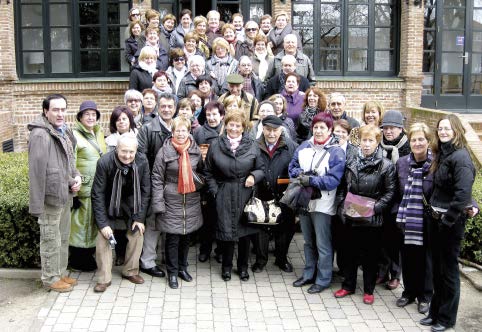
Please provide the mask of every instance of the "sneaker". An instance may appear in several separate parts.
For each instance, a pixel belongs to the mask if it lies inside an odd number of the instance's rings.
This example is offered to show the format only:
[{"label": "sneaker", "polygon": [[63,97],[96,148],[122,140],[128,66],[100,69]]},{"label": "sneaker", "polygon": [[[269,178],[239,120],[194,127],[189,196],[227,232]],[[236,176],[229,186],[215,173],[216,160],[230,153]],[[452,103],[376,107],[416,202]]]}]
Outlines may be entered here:
[{"label": "sneaker", "polygon": [[45,285],[44,287],[49,290],[55,291],[61,293],[66,292],[70,292],[72,289],[72,285],[69,284],[61,280],[58,280],[58,281],[50,285]]},{"label": "sneaker", "polygon": [[370,305],[374,303],[374,295],[367,294],[365,293],[363,297],[363,302],[366,304]]}]

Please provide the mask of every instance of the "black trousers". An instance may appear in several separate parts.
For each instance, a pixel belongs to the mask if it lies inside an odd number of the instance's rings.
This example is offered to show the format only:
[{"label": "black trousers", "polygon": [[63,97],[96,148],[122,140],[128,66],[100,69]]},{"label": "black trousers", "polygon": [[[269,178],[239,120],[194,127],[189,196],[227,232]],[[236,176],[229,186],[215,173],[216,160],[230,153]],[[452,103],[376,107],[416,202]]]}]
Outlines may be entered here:
[{"label": "black trousers", "polygon": [[[217,217],[215,205],[215,201],[211,199],[203,199],[201,207],[203,218],[203,223],[202,227],[198,230],[198,236],[200,244],[200,253],[203,253],[209,256],[212,250],[212,245],[215,239],[215,233]],[[220,252],[219,244],[215,250],[217,254]]]},{"label": "black trousers", "polygon": [[342,288],[349,291],[355,291],[357,278],[358,265],[361,263],[363,270],[364,293],[372,295],[375,288],[377,273],[377,256],[380,249],[381,227],[347,227],[345,242],[350,244],[344,248],[344,253],[345,265],[343,270],[345,279],[342,284]]},{"label": "black trousers", "polygon": [[166,269],[169,275],[177,275],[179,271],[186,271],[188,263],[187,261],[188,257],[189,245],[189,235],[183,235],[167,233],[166,234],[165,250],[166,262]]},{"label": "black trousers", "polygon": [[402,296],[411,299],[416,299],[420,302],[430,302],[433,294],[432,267],[431,254],[429,246],[425,237],[423,246],[404,244],[401,251],[402,261],[402,270],[404,289]]},{"label": "black trousers", "polygon": [[77,247],[69,246],[69,267],[76,270],[85,271],[93,271],[97,269],[95,258],[95,253],[96,249],[95,247],[91,248],[81,248]]},{"label": "black trousers", "polygon": [[378,276],[386,278],[390,280],[393,279],[400,279],[402,270],[401,259],[401,249],[403,242],[403,233],[397,226],[395,221],[396,219],[396,214],[388,214],[384,215],[384,221],[382,227],[382,247],[379,253],[379,267]]},{"label": "black trousers", "polygon": [[282,221],[279,225],[268,228],[262,228],[259,233],[255,237],[256,259],[256,263],[262,266],[266,265],[268,261],[269,244],[270,234],[273,234],[275,245],[275,252],[276,262],[282,264],[287,262],[287,256],[288,250],[296,229],[294,212],[290,209],[282,207]]},{"label": "black trousers", "polygon": [[346,264],[344,255],[346,251],[346,246],[350,246],[350,243],[346,242],[346,233],[351,226],[343,223],[340,218],[335,214],[332,218],[332,241],[333,253],[337,252],[336,253],[336,262],[339,269],[339,273],[343,276],[343,271]]},{"label": "black trousers", "polygon": [[[238,272],[243,271],[247,271],[248,267],[251,237],[252,239],[256,235],[247,235],[249,236],[240,237],[238,240],[238,253],[237,266]],[[233,263],[234,252],[236,241],[217,241],[221,245],[222,255],[222,267],[223,271],[229,271],[232,269]]]},{"label": "black trousers", "polygon": [[446,326],[451,327],[455,325],[457,316],[460,294],[460,279],[457,259],[459,255],[461,242],[463,238],[465,229],[465,219],[459,219],[452,227],[448,227],[435,220],[431,220],[428,225],[430,243],[432,254],[434,292],[431,303],[429,315],[438,322]]}]

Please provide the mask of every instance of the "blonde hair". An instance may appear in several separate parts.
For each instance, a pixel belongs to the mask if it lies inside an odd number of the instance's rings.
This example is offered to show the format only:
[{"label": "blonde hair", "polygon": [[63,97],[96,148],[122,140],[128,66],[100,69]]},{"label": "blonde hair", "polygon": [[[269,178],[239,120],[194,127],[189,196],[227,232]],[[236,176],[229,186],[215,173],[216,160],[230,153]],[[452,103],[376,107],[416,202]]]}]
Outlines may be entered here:
[{"label": "blonde hair", "polygon": [[223,36],[224,36],[225,32],[227,29],[231,29],[234,32],[236,32],[236,28],[234,27],[235,26],[229,23],[228,23],[224,24],[224,25],[221,30]]},{"label": "blonde hair", "polygon": [[212,49],[215,53],[217,47],[223,47],[227,50],[229,50],[229,45],[227,41],[223,38],[222,37],[218,37],[216,38],[215,38],[212,44]]},{"label": "blonde hair", "polygon": [[382,119],[384,114],[384,109],[382,105],[379,102],[375,101],[369,101],[365,103],[363,107],[363,121],[365,121],[365,117],[366,113],[367,112],[373,108],[375,108],[378,110],[379,116],[379,121],[378,125],[380,125],[382,123]]},{"label": "blonde hair", "polygon": [[157,54],[155,50],[150,46],[144,46],[141,50],[138,60],[140,61],[144,61],[147,57],[154,57],[154,59],[157,59]]},{"label": "blonde hair", "polygon": [[206,25],[208,24],[207,20],[204,16],[200,15],[202,16],[196,16],[193,21],[193,23],[194,27],[195,27],[201,23],[203,23],[203,21]]},{"label": "blonde hair", "polygon": [[234,110],[236,111],[231,111],[226,113],[224,120],[225,125],[232,121],[241,123],[243,127],[243,130],[246,130],[247,128],[246,114],[243,111],[239,110]]},{"label": "blonde hair", "polygon": [[191,121],[185,117],[179,116],[172,120],[171,131],[172,132],[174,132],[178,127],[185,126],[190,133],[191,129]]},{"label": "blonde hair", "polygon": [[375,136],[375,138],[378,144],[381,142],[382,136],[382,131],[377,127],[373,125],[364,125],[366,126],[359,127],[360,140],[363,136]]},{"label": "blonde hair", "polygon": [[239,108],[241,107],[241,99],[234,95],[230,95],[223,99],[223,106],[226,108],[233,103],[236,102]]}]

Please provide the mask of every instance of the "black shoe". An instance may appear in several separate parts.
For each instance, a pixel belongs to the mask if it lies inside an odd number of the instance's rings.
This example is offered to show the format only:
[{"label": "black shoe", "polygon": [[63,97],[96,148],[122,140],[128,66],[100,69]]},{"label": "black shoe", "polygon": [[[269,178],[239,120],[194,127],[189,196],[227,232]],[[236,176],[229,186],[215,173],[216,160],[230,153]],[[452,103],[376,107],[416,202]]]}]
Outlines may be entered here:
[{"label": "black shoe", "polygon": [[179,287],[178,280],[176,275],[170,275],[169,277],[168,284],[171,289],[177,289]]},{"label": "black shoe", "polygon": [[218,253],[216,253],[215,256],[216,263],[217,262],[221,264],[222,262],[222,254]]},{"label": "black shoe", "polygon": [[414,299],[411,299],[403,296],[398,299],[397,298],[396,304],[398,307],[402,307],[402,308],[409,304],[413,303],[414,301]]},{"label": "black shoe", "polygon": [[264,269],[264,265],[262,265],[258,263],[254,263],[251,268],[254,273],[258,273],[263,271]]},{"label": "black shoe", "polygon": [[275,263],[274,264],[279,267],[282,271],[289,273],[293,272],[293,268],[292,264],[286,261],[283,263],[275,261]]},{"label": "black shoe", "polygon": [[434,319],[430,316],[428,316],[424,318],[419,321],[420,324],[426,326],[430,326],[435,324],[436,323]]},{"label": "black shoe", "polygon": [[431,331],[434,332],[442,332],[451,327],[449,327],[439,323],[436,324],[431,327]]},{"label": "black shoe", "polygon": [[231,279],[231,270],[229,269],[224,269],[223,267],[222,275],[222,279],[225,281],[230,281]]},{"label": "black shoe", "polygon": [[165,277],[165,272],[161,270],[158,266],[154,266],[154,267],[147,269],[141,268],[140,270],[145,273],[154,277]]},{"label": "black shoe", "polygon": [[302,277],[293,282],[293,286],[296,287],[301,287],[308,284],[313,284],[314,282],[314,280],[310,279],[305,279]]},{"label": "black shoe", "polygon": [[324,287],[320,285],[316,284],[313,284],[313,285],[309,287],[307,291],[309,294],[313,294],[322,292],[326,287]]},{"label": "black shoe", "polygon": [[187,282],[191,282],[193,280],[192,276],[186,271],[182,270],[178,272],[178,277]]},{"label": "black shoe", "polygon": [[239,274],[240,279],[243,281],[247,281],[249,280],[249,276],[248,272],[244,270],[245,271],[240,271]]},{"label": "black shoe", "polygon": [[200,253],[198,257],[199,262],[206,262],[209,258],[210,255],[205,253]]},{"label": "black shoe", "polygon": [[423,302],[419,302],[417,308],[418,308],[418,312],[422,314],[426,314],[429,311],[430,305],[428,302],[421,301]]}]

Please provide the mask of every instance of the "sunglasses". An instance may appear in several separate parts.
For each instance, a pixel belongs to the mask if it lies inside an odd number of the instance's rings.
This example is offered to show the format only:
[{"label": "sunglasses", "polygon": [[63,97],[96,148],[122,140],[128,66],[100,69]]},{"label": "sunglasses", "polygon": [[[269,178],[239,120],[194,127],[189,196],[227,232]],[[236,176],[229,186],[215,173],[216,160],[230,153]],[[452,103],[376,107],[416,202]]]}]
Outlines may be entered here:
[{"label": "sunglasses", "polygon": [[140,16],[140,13],[132,13],[131,16]]},{"label": "sunglasses", "polygon": [[249,32],[253,32],[259,30],[256,28],[246,28],[245,31]]},{"label": "sunglasses", "polygon": [[185,61],[185,58],[183,57],[177,57],[173,59],[176,63],[177,62]]}]

